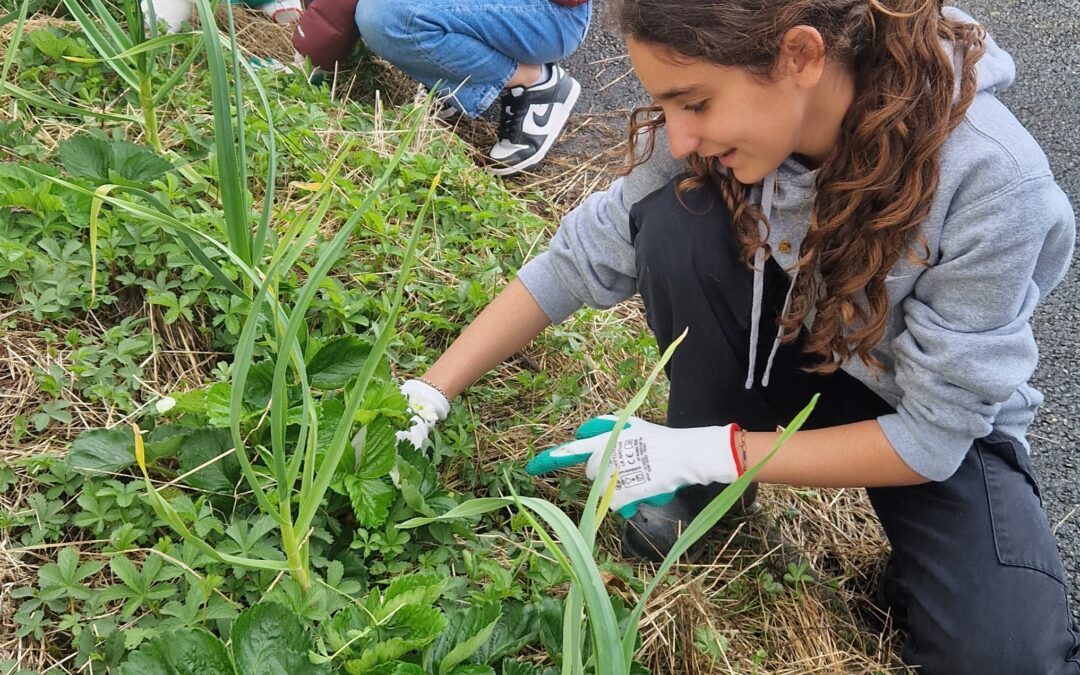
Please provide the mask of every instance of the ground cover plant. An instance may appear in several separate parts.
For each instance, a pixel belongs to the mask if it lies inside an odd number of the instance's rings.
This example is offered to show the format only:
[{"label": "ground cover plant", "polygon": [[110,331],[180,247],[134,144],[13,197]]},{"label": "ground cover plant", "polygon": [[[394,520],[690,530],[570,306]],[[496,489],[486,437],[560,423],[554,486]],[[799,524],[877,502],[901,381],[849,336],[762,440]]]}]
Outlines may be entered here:
[{"label": "ground cover plant", "polygon": [[[597,410],[626,406],[661,359],[633,306],[583,314],[547,335],[467,396],[423,453],[393,442],[407,415],[392,374],[421,371],[548,235],[558,190],[504,185],[475,168],[469,148],[434,121],[423,97],[385,106],[371,89],[352,87],[348,99],[299,75],[254,68],[232,43],[230,14],[202,0],[195,33],[166,38],[142,29],[137,2],[24,3],[4,17],[0,136],[0,388],[0,673],[57,672],[548,674],[578,656],[583,672],[600,672],[587,639],[567,639],[567,616],[580,616],[574,578],[535,522],[511,509],[444,518],[473,497],[558,505],[576,522],[598,508],[579,474],[535,481],[524,474],[524,460]],[[592,525],[596,573],[618,629],[641,626],[622,663],[634,672],[809,672],[844,662],[857,672],[890,668],[889,648],[847,626],[822,632],[820,618],[851,595],[852,559],[872,559],[880,544],[819,552],[777,529],[854,536],[870,521],[832,513],[844,493],[812,492],[777,494],[768,516],[741,524],[715,546],[707,566],[675,566],[658,574],[617,561],[610,523]],[[662,384],[641,402],[649,415],[661,414]],[[657,590],[635,610],[652,578]]]}]

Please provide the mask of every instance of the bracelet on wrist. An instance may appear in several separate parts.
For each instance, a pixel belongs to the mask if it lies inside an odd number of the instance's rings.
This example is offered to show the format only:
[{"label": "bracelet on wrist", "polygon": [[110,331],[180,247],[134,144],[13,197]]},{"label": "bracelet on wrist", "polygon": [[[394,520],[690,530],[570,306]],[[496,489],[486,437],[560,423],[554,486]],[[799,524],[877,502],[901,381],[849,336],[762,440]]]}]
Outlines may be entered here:
[{"label": "bracelet on wrist", "polygon": [[442,388],[432,382],[428,380],[423,377],[417,377],[416,379],[421,382],[429,386],[435,390],[445,398],[449,403],[450,398]]},{"label": "bracelet on wrist", "polygon": [[744,473],[749,468],[747,452],[746,430],[740,426],[739,431],[740,435],[739,440],[740,451],[742,463],[742,472]]}]

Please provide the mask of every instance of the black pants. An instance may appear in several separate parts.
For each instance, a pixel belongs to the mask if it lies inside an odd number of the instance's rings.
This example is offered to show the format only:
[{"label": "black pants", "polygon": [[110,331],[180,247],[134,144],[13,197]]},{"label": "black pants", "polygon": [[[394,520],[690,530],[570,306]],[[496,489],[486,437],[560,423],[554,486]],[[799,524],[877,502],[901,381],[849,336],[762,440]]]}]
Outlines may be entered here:
[{"label": "black pants", "polygon": [[[1066,577],[1039,495],[1037,482],[1027,453],[1017,440],[996,432],[974,442],[960,468],[949,480],[908,487],[867,489],[870,499],[891,544],[892,605],[905,615],[896,618],[909,629],[901,658],[927,675],[1009,675],[1080,674],[1080,640],[1068,608]],[[645,303],[648,322],[662,350],[689,326],[689,334],[666,367],[670,382],[669,426],[684,427],[737,422],[749,430],[770,430],[789,421],[817,391],[823,395],[806,428],[819,428],[872,419],[893,410],[867,387],[842,371],[826,376],[807,374],[800,369],[809,363],[798,342],[780,347],[773,366],[770,387],[762,388],[760,381],[789,282],[774,260],[767,261],[755,386],[745,390],[753,278],[734,239],[725,206],[717,193],[707,186],[676,196],[675,181],[638,203],[631,211],[631,231],[636,252],[639,290]]]}]

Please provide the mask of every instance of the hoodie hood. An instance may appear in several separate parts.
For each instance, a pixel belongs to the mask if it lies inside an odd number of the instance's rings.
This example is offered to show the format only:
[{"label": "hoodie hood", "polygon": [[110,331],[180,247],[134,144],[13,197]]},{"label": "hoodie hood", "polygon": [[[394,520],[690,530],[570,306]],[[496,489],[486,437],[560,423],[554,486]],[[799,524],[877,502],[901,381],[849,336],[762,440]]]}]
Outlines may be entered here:
[{"label": "hoodie hood", "polygon": [[[998,46],[991,36],[987,33],[985,37],[985,52],[976,65],[976,73],[977,91],[988,91],[992,93],[996,93],[1003,90],[1012,84],[1016,76],[1016,69],[1014,61],[1008,53]],[[942,14],[947,18],[968,23],[978,23],[973,17],[954,7],[945,7]],[[960,83],[959,74],[959,62],[954,58],[954,67],[956,87],[955,91],[958,96]],[[951,45],[946,45],[946,49],[951,49]]]},{"label": "hoodie hood", "polygon": [[[785,234],[780,246],[771,246],[773,255],[785,270],[795,269],[781,316],[785,315],[790,307],[791,297],[799,272],[796,265],[799,250],[789,242],[796,240],[801,242],[809,227],[816,188],[817,170],[811,170],[792,158],[787,158],[752,194],[772,228],[767,228],[763,221],[758,222],[763,238],[768,230],[771,240],[776,229]],[[987,34],[985,38],[985,52],[976,65],[977,91],[986,91],[995,94],[1009,86],[1015,80],[1016,70],[1014,60]],[[755,253],[748,369],[745,387],[750,390],[754,385],[764,279],[765,246]],[[761,380],[762,386],[768,386],[773,360],[783,338],[783,330],[778,330]],[[975,19],[955,7],[945,7],[942,13],[948,18],[976,24]],[[955,85],[954,94],[958,98],[960,87],[960,59],[954,58]],[[812,311],[806,319],[807,329],[813,323]],[[953,48],[946,43],[947,50]]]}]

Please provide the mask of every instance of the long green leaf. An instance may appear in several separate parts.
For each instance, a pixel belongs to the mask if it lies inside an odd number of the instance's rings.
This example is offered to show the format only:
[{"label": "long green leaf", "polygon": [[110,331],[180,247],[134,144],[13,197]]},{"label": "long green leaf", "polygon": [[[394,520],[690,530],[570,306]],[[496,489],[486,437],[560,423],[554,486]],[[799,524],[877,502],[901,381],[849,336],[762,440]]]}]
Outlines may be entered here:
[{"label": "long green leaf", "polygon": [[[619,646],[619,631],[613,608],[591,550],[578,529],[563,511],[546,500],[527,497],[511,498],[487,498],[471,500],[439,516],[411,519],[398,526],[405,528],[415,527],[433,522],[442,522],[479,515],[504,506],[519,505],[541,518],[561,545],[561,552],[569,560],[572,578],[580,589],[588,612],[593,639],[593,650],[598,672],[615,674],[627,672],[625,658]],[[551,536],[542,536],[546,543],[556,546]],[[538,533],[544,530],[536,523]]]},{"label": "long green leaf", "polygon": [[523,497],[519,502],[545,520],[562,545],[573,566],[578,578],[578,585],[584,600],[592,636],[593,657],[597,672],[612,673],[626,673],[629,662],[618,645],[620,633],[612,605],[598,568],[593,557],[592,543],[586,541],[582,534],[565,513],[555,505],[542,499]]},{"label": "long green leaf", "polygon": [[[247,294],[228,277],[217,263],[209,258],[199,245],[186,232],[178,231],[174,233],[187,248],[193,257],[208,270],[223,287],[239,297],[247,300]],[[124,188],[125,192],[143,198],[161,214],[171,217],[170,211],[156,196],[144,190],[136,188]],[[214,242],[218,240],[206,237]]]},{"label": "long green leaf", "polygon": [[0,17],[0,28],[18,19],[20,15],[24,17],[34,13],[43,4],[43,0],[36,0],[32,3],[28,0],[24,0],[18,9],[9,12]]},{"label": "long green leaf", "polygon": [[156,106],[160,105],[162,101],[173,93],[177,84],[189,71],[197,58],[202,54],[203,46],[203,39],[202,35],[197,35],[197,41],[192,47],[190,52],[181,64],[174,68],[167,79],[158,87],[158,91],[154,94],[151,100],[152,105]]},{"label": "long green leaf", "polygon": [[134,44],[131,39],[131,33],[127,30],[113,17],[113,11],[110,5],[106,5],[102,0],[89,0],[91,6],[91,15],[97,16],[106,30],[114,45],[121,49],[129,48]]},{"label": "long green leaf", "polygon": [[[102,7],[96,8],[97,16],[90,15],[79,0],[63,0],[65,7],[79,25],[85,37],[103,58],[111,59],[121,52],[132,47],[127,36],[113,19],[110,12]],[[131,89],[137,91],[140,86],[140,78],[125,60],[109,61],[110,67],[128,84]],[[108,35],[100,28],[99,21],[104,25]]]},{"label": "long green leaf", "polygon": [[583,598],[579,583],[572,584],[568,592],[564,605],[562,671],[563,675],[584,675],[584,632],[583,628],[584,614]]},{"label": "long green leaf", "polygon": [[152,506],[157,514],[186,540],[192,543],[201,551],[215,560],[244,567],[277,571],[288,571],[288,563],[240,557],[222,553],[210,546],[200,537],[191,532],[171,504],[160,495],[150,478],[146,468],[145,453],[140,429],[136,424],[132,424],[134,435],[136,460],[142,474]]},{"label": "long green leaf", "polygon": [[257,284],[262,280],[249,266],[232,251],[230,247],[221,243],[210,234],[193,228],[172,216],[134,202],[116,198],[110,195],[96,195],[94,191],[67,180],[38,172],[31,169],[23,169],[44,180],[48,181],[91,198],[99,197],[103,202],[149,221],[156,223],[173,231],[185,233],[194,239],[203,239],[235,263],[248,279]]},{"label": "long green leaf", "polygon": [[[563,675],[584,675],[585,664],[584,659],[584,637],[583,622],[585,618],[582,588],[582,583],[590,583],[589,579],[583,579],[579,571],[547,531],[522,503],[512,484],[508,481],[509,487],[519,511],[526,517],[530,525],[572,581],[564,605],[562,668]],[[605,641],[613,642],[610,635]]]},{"label": "long green leaf", "polygon": [[0,89],[33,105],[53,111],[61,114],[92,118],[100,120],[125,123],[140,123],[141,119],[135,116],[117,113],[102,112],[80,107],[73,106],[48,99],[5,81],[0,81]]},{"label": "long green leaf", "polygon": [[[432,204],[434,193],[440,178],[440,173],[434,180],[412,230],[399,273],[391,309],[366,361],[347,399],[347,404],[342,419],[346,421],[352,420],[360,406],[371,378],[392,336],[424,222],[425,214]],[[308,531],[317,509],[347,446],[351,430],[348,423],[338,425],[330,445],[317,472],[311,493],[305,496],[306,501],[302,504],[298,523],[301,530]],[[301,293],[302,300],[296,304],[306,310],[330,266],[340,256],[340,252],[351,233],[351,227],[349,231],[340,231],[326,253],[329,259],[320,261],[306,283]],[[395,168],[406,150],[410,147],[423,120],[414,109],[412,122],[387,168]],[[385,172],[377,185],[378,191],[382,190],[390,174]],[[372,196],[363,202],[370,207]]]},{"label": "long green leaf", "polygon": [[415,517],[398,524],[398,528],[409,529],[423,526],[436,522],[446,522],[466,518],[472,518],[515,504],[513,499],[497,497],[471,499],[453,508],[438,516],[426,517]]},{"label": "long green leaf", "polygon": [[[246,137],[244,131],[246,127],[245,118],[246,114],[244,101],[239,52],[237,44],[232,2],[226,4],[226,12],[228,32],[228,42],[226,46],[232,59],[234,110],[236,130],[235,146],[238,160],[235,166],[240,187],[248,186]],[[252,257],[253,265],[258,266],[254,261],[261,258],[262,251],[255,248],[249,226],[247,234]],[[264,207],[272,205],[273,180],[267,180],[266,189],[272,192],[264,201]],[[246,189],[241,194],[246,220],[249,212]],[[272,158],[269,169],[272,178],[276,158]],[[271,129],[270,137],[272,142],[273,134]],[[257,76],[252,82],[258,82]]]},{"label": "long green leaf", "polygon": [[112,56],[96,58],[86,57],[64,56],[65,60],[78,63],[90,64],[101,63],[109,63],[119,60],[131,60],[136,56],[178,43],[201,39],[198,34],[188,33],[178,33],[157,37],[143,42]]},{"label": "long green leaf", "polygon": [[[95,197],[91,202],[89,217],[89,246],[91,258],[90,284],[91,288],[90,301],[92,307],[96,296],[97,262],[98,223],[102,203],[101,199]],[[106,195],[111,191],[120,186],[112,184],[107,184],[98,187],[95,191],[95,194]]]},{"label": "long green leaf", "polygon": [[760,470],[787,441],[800,429],[815,407],[820,396],[816,393],[806,407],[798,413],[777,439],[768,453],[753,467],[748,470],[712,501],[687,527],[683,533],[676,541],[645,590],[631,614],[623,638],[623,652],[627,659],[632,659],[634,649],[637,639],[639,623],[649,597],[666,575],[668,571],[690,547],[711,530],[718,520],[726,514],[748,487]]},{"label": "long green leaf", "polygon": [[[239,425],[243,418],[244,394],[247,376],[251,364],[255,345],[258,338],[256,331],[262,314],[261,309],[275,280],[274,274],[268,274],[258,285],[249,311],[235,349],[233,365],[233,381],[230,393],[230,430],[237,458],[243,474],[254,494],[258,503],[265,513],[275,518],[280,528],[291,528],[291,522],[283,518],[271,502],[262,481],[255,472]],[[276,303],[276,293],[270,299]],[[288,504],[288,494],[284,501]]]},{"label": "long green leaf", "polygon": [[[157,27],[156,14],[152,2],[147,3],[150,13],[150,17],[144,17],[139,0],[123,0],[123,9],[126,22],[126,36],[131,45],[138,45],[146,40],[145,27],[152,17],[151,38],[157,37]],[[136,70],[140,75],[143,82],[147,81],[152,74],[152,59],[148,60],[146,54],[139,54],[136,59]],[[93,0],[97,3],[101,0]]]},{"label": "long green leaf", "polygon": [[237,152],[236,131],[233,125],[233,115],[223,113],[231,109],[230,87],[219,33],[212,8],[208,0],[195,0],[203,35],[214,110],[215,148],[220,196],[224,211],[225,229],[230,246],[247,265],[252,265],[252,241],[248,215],[246,188],[241,179],[240,157]]},{"label": "long green leaf", "polygon": [[[0,82],[6,82],[12,64],[20,42],[25,25],[29,4],[29,0],[24,0],[17,12],[17,21],[15,28],[9,43],[0,74]],[[12,12],[5,19],[1,25],[8,23],[11,15],[16,13]]]},{"label": "long green leaf", "polygon": [[[345,143],[332,165],[325,175],[325,179],[314,197],[318,205],[306,220],[299,220],[287,229],[273,255],[271,264],[279,263],[283,269],[291,269],[304,247],[303,243],[308,241],[313,237],[328,211],[332,201],[332,185],[353,145],[350,138]],[[294,484],[302,462],[303,472],[300,494],[307,494],[314,481],[315,461],[318,433],[318,417],[312,397],[303,359],[301,357],[297,366],[299,383],[302,391],[305,412],[298,437],[303,439],[305,430],[303,422],[310,419],[307,443],[289,459],[285,480],[290,486]],[[307,222],[306,226],[296,234],[300,222]]]}]

